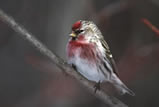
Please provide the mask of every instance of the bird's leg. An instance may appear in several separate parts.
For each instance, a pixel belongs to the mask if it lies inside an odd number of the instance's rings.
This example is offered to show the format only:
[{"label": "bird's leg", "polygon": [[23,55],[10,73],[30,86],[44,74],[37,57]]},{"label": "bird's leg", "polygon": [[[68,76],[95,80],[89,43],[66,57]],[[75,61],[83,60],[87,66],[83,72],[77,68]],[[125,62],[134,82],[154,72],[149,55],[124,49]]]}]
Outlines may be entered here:
[{"label": "bird's leg", "polygon": [[95,94],[97,90],[100,90],[100,81],[94,85],[95,90],[94,91]]}]

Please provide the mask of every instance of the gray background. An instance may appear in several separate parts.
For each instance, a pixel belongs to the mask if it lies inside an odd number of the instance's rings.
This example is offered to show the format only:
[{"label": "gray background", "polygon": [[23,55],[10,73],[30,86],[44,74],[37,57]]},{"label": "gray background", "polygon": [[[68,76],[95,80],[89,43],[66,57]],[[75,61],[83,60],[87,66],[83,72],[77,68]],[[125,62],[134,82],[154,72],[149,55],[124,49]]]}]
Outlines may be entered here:
[{"label": "gray background", "polygon": [[[158,86],[159,78],[159,37],[141,22],[141,18],[148,18],[153,24],[159,28],[159,0],[0,0],[0,8],[10,15],[33,34],[50,49],[61,57],[66,59],[65,52],[65,48],[69,37],[68,36],[71,30],[71,25],[76,21],[80,19],[89,20],[93,20],[98,25],[102,32],[110,47],[118,67],[120,77],[124,83],[136,93],[135,98],[128,95],[121,96],[119,99],[131,107],[158,107],[159,105],[158,101],[159,97],[159,84]],[[0,21],[0,106],[3,107],[105,107],[105,104],[97,99],[92,95],[75,80],[58,72],[59,71],[51,62],[51,61],[44,56],[5,24]]]}]

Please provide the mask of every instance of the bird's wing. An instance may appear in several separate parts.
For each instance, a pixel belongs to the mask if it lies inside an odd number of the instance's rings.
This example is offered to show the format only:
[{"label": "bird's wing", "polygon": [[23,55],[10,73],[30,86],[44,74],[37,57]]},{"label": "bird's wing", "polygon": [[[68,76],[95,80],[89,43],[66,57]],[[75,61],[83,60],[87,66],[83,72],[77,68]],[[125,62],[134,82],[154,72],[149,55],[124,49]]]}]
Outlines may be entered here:
[{"label": "bird's wing", "polygon": [[106,56],[110,65],[112,66],[113,70],[114,73],[118,76],[119,76],[118,71],[116,65],[116,64],[111,53],[108,45],[104,39],[105,38],[100,39],[100,42],[101,40],[102,45],[105,49]]}]

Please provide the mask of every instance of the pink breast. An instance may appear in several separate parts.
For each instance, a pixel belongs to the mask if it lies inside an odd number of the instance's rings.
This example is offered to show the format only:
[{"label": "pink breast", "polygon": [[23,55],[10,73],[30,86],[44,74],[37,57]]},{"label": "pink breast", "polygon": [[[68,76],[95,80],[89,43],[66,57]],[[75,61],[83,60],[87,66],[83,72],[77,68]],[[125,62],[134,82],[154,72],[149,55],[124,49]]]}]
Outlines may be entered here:
[{"label": "pink breast", "polygon": [[[68,57],[72,57],[76,55],[77,54],[79,54],[80,57],[87,60],[95,61],[97,56],[96,51],[94,44],[90,43],[86,43],[79,41],[70,41],[68,45],[68,54],[67,52],[68,56]],[[81,51],[76,51],[79,50]],[[77,53],[78,52],[80,53]]]}]

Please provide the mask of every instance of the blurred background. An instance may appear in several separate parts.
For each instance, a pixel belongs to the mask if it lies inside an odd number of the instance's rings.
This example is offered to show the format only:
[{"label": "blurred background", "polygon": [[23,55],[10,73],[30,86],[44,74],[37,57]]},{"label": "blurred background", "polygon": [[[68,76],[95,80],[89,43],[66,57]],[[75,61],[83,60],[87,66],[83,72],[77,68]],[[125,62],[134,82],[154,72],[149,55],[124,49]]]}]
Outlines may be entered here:
[{"label": "blurred background", "polygon": [[[0,0],[0,8],[13,17],[22,25],[33,34],[52,51],[61,57],[66,60],[65,49],[68,39],[68,34],[70,33],[72,24],[76,21],[81,19],[94,21],[98,26],[102,32],[110,47],[118,67],[121,80],[131,89],[136,93],[135,97],[127,95],[121,96],[119,99],[131,107],[159,107],[159,84],[159,37],[150,29],[141,22],[142,17],[150,20],[155,26],[159,28],[159,0]],[[59,70],[49,59],[44,56],[16,33],[9,27],[0,20],[0,106],[3,107],[105,107],[106,105],[92,95],[74,79],[64,75]]]}]

